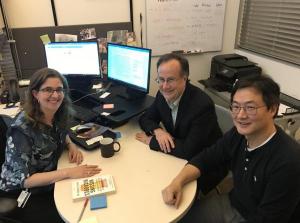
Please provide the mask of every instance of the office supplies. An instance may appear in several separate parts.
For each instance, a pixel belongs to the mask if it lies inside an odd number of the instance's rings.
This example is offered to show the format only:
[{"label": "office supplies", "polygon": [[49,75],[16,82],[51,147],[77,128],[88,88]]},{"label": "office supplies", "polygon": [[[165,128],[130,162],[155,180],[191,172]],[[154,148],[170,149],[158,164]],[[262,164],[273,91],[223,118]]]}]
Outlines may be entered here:
[{"label": "office supplies", "polygon": [[[75,120],[68,133],[73,142],[79,145],[84,149],[89,151],[92,150],[99,148],[99,140],[103,138],[104,137],[109,137],[114,139],[116,138],[116,134],[107,127],[105,126],[94,123],[87,123],[79,125]],[[88,129],[90,129],[89,131],[80,133],[77,133],[77,128],[81,126],[87,126]]]},{"label": "office supplies", "polygon": [[99,176],[95,176],[88,178],[81,179],[77,179],[72,181],[72,196],[73,200],[76,200],[89,197],[91,196],[103,194],[113,192],[116,190],[114,183],[114,180],[112,175],[101,175]]},{"label": "office supplies", "polygon": [[101,115],[104,116],[109,116],[111,114],[107,112],[102,112]]},{"label": "office supplies", "polygon": [[114,104],[103,104],[103,109],[113,109],[114,108]]},{"label": "office supplies", "polygon": [[108,92],[103,93],[100,97],[101,98],[105,98],[109,96],[111,94]]},{"label": "office supplies", "polygon": [[93,210],[97,209],[106,208],[107,206],[107,197],[104,193],[103,195],[98,195],[90,197],[90,209]]},{"label": "office supplies", "polygon": [[89,199],[87,198],[86,197],[84,204],[84,205],[81,211],[77,222],[81,222],[80,221],[82,217],[86,207]]},{"label": "office supplies", "polygon": [[92,128],[92,126],[80,125],[79,124],[75,130],[76,133],[79,134],[83,134],[91,130]]}]

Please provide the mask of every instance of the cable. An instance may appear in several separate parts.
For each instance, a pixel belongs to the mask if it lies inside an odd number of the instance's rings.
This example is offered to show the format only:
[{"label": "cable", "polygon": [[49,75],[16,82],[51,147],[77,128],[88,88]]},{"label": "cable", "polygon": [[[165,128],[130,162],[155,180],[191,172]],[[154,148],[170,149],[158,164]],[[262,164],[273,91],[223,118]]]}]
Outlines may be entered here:
[{"label": "cable", "polygon": [[[99,94],[97,93],[101,93],[107,91],[110,87],[112,83],[110,81],[106,86],[100,89],[96,89],[96,92],[90,93],[81,97],[78,99],[72,102],[73,103],[75,103],[89,96]],[[76,89],[70,89],[70,91],[76,91]]]},{"label": "cable", "polygon": [[[94,95],[99,93],[99,91],[95,92],[92,93],[88,94],[87,94],[74,101],[72,101],[72,105],[73,104],[89,96]],[[70,91],[75,90],[77,89],[70,89]]]}]

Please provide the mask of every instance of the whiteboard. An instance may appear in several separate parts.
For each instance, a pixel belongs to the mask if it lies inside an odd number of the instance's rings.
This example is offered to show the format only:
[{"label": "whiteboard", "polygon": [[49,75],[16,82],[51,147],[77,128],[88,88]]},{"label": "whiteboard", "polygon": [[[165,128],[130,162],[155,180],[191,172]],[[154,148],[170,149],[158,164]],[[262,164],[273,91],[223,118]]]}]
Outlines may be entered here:
[{"label": "whiteboard", "polygon": [[174,51],[183,51],[187,53],[217,51],[222,50],[223,31],[225,11],[226,0],[146,0],[146,43],[147,47],[152,49],[153,55],[160,55]]}]

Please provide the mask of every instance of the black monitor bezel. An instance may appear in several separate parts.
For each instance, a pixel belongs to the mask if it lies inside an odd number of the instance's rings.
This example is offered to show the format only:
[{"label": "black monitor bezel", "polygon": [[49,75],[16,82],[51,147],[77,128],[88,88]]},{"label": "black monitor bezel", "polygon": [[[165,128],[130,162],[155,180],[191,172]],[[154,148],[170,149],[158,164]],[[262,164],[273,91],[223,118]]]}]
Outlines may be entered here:
[{"label": "black monitor bezel", "polygon": [[[126,92],[131,92],[131,90],[132,90],[145,95],[149,93],[150,81],[151,72],[150,74],[151,66],[151,62],[152,50],[148,48],[139,47],[135,46],[131,46],[117,43],[108,42],[107,45],[107,58],[109,58],[109,46],[111,45],[116,46],[120,46],[126,48],[132,49],[136,49],[148,51],[149,55],[148,75],[147,80],[147,88],[142,88],[136,85],[113,78],[109,76],[109,69],[107,69],[107,77],[108,81],[114,82],[118,84],[122,85],[127,88],[128,91]],[[109,61],[107,61],[107,65],[109,65]]]}]

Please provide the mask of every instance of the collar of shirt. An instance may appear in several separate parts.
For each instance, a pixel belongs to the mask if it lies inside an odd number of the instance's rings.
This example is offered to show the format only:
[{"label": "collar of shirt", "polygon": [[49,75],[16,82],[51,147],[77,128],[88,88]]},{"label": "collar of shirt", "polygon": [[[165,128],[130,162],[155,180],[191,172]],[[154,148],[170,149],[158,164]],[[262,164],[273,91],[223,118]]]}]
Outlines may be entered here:
[{"label": "collar of shirt", "polygon": [[180,100],[182,96],[182,93],[175,101],[171,102],[167,102],[168,105],[171,110],[173,110],[178,107]]},{"label": "collar of shirt", "polygon": [[268,137],[264,142],[256,147],[253,148],[249,148],[248,145],[248,141],[247,144],[247,151],[250,152],[264,145],[269,141],[271,140],[274,135],[275,135],[277,131],[276,131]]},{"label": "collar of shirt", "polygon": [[175,101],[171,103],[167,102],[168,105],[171,110],[172,119],[173,123],[173,126],[175,126],[177,115],[179,103],[182,96],[181,94]]}]

